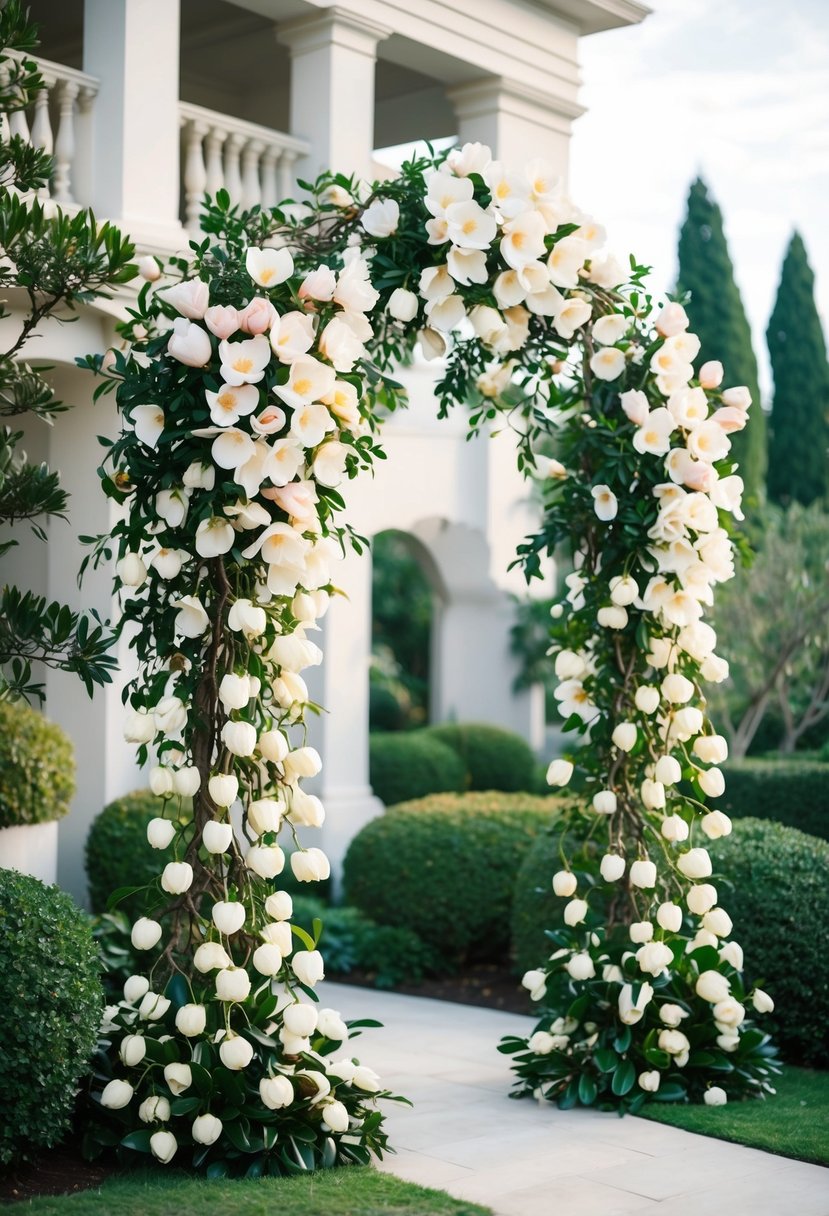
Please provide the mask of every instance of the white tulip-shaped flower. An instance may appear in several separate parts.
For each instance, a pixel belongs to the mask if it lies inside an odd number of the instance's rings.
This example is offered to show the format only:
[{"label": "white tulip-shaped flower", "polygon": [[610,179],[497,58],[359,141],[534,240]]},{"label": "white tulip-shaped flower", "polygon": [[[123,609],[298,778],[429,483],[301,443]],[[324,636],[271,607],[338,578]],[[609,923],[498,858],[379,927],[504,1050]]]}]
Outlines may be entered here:
[{"label": "white tulip-shaped flower", "polygon": [[188,862],[170,862],[165,867],[160,880],[162,889],[170,894],[179,895],[189,890],[193,880],[193,868]]},{"label": "white tulip-shaped flower", "polygon": [[427,190],[423,200],[428,211],[435,217],[441,217],[445,215],[447,208],[456,203],[471,200],[474,192],[473,183],[465,177],[452,174],[442,170],[437,170],[428,175],[426,180]]},{"label": "white tulip-shaped flower", "polygon": [[272,288],[284,282],[293,275],[294,267],[292,255],[286,248],[259,248],[251,247],[246,250],[245,264],[248,275],[261,287]]},{"label": "white tulip-shaped flower", "polygon": [[210,626],[209,616],[200,601],[194,596],[187,595],[173,601],[171,606],[177,609],[177,614],[175,620],[175,630],[178,635],[190,638],[196,638],[202,636]]},{"label": "white tulip-shaped flower", "polygon": [[155,509],[159,517],[172,528],[177,528],[182,525],[187,515],[189,504],[189,493],[185,488],[174,487],[158,492],[155,498]]},{"label": "white tulip-shaped flower", "polygon": [[227,852],[232,842],[233,836],[233,829],[231,824],[212,821],[205,824],[202,833],[202,842],[209,853],[217,855]]},{"label": "white tulip-shaped flower", "polygon": [[277,877],[284,870],[285,854],[279,845],[254,845],[248,852],[245,858],[245,863],[248,868],[262,878],[269,879]]},{"label": "white tulip-shaped flower", "polygon": [[155,449],[159,439],[164,429],[165,421],[164,411],[158,405],[139,405],[132,408],[130,415],[135,435],[145,446]]},{"label": "white tulip-shaped flower", "polygon": [[[298,311],[291,311],[277,318],[270,332],[270,342],[272,350],[281,363],[289,364],[307,354],[313,345],[315,338],[314,317],[310,314]],[[332,280],[331,289],[333,294],[334,284]]]},{"label": "white tulip-shaped flower", "polygon": [[263,607],[254,604],[248,599],[237,599],[231,607],[228,616],[228,624],[230,629],[243,634],[250,639],[260,636],[265,630],[267,626],[267,616]]},{"label": "white tulip-shaped flower", "polygon": [[602,347],[590,358],[590,367],[597,379],[605,381],[611,381],[617,379],[624,372],[626,365],[626,354],[617,347]]},{"label": "white tulip-shaped flower", "polygon": [[184,317],[190,320],[199,320],[204,318],[209,304],[209,285],[200,279],[181,280],[183,281],[158,291],[158,296]]},{"label": "white tulip-shaped flower", "polygon": [[597,518],[603,522],[610,522],[615,518],[618,510],[618,501],[615,495],[606,484],[600,484],[593,487],[591,492],[594,502],[594,510]]},{"label": "white tulip-shaped flower", "polygon": [[204,323],[210,332],[221,340],[227,339],[239,329],[239,317],[236,308],[232,306],[220,306],[216,305],[207,309],[204,315]]},{"label": "white tulip-shaped flower", "polygon": [[231,386],[254,385],[263,379],[265,369],[271,358],[271,350],[269,340],[262,334],[257,334],[251,338],[236,342],[225,340],[219,343],[219,355],[221,362],[220,373],[225,382]]},{"label": "white tulip-shaped flower", "polygon": [[221,1119],[209,1113],[205,1113],[195,1118],[192,1125],[192,1136],[195,1143],[205,1145],[211,1145],[217,1141],[223,1129],[223,1124]]},{"label": "white tulip-shaped flower", "polygon": [[324,978],[324,965],[321,953],[316,950],[295,952],[291,961],[292,970],[299,981],[312,988]]},{"label": "white tulip-shaped flower", "polygon": [[138,950],[148,950],[153,948],[161,938],[162,929],[160,923],[147,917],[141,917],[134,924],[131,931],[131,941],[134,948]]},{"label": "white tulip-shaped flower", "polygon": [[194,955],[194,965],[200,973],[205,974],[213,970],[225,969],[231,965],[232,960],[220,943],[214,942],[205,942],[196,948]]},{"label": "white tulip-shaped flower", "polygon": [[578,285],[581,270],[590,253],[588,244],[573,234],[556,242],[549,254],[546,262],[552,283],[561,289],[572,289]]},{"label": "white tulip-shaped flower", "polygon": [[260,397],[258,388],[253,384],[245,383],[236,386],[225,384],[218,392],[204,391],[209,408],[212,422],[221,427],[236,425],[241,417],[251,415],[258,406]]},{"label": "white tulip-shaped flower", "polygon": [[325,880],[330,876],[330,863],[324,852],[318,848],[313,847],[303,850],[297,850],[291,854],[291,868],[296,879],[300,882],[313,882]]},{"label": "white tulip-shaped flower", "polygon": [[245,969],[232,966],[219,971],[215,980],[216,994],[219,1000],[227,1003],[242,1002],[248,997],[251,989],[251,980]]},{"label": "white tulip-shaped flower", "polygon": [[169,355],[187,366],[196,367],[205,367],[212,358],[212,347],[209,335],[198,325],[180,316],[174,323],[171,335],[168,341],[167,350]]},{"label": "white tulip-shaped flower", "polygon": [[361,227],[370,235],[382,239],[389,237],[395,233],[398,226],[400,213],[399,204],[393,199],[385,199],[379,198],[372,201],[364,210],[360,218]]},{"label": "white tulip-shaped flower", "polygon": [[222,555],[230,551],[235,541],[235,533],[231,524],[224,517],[213,516],[201,521],[197,528],[195,540],[195,547],[198,554],[203,557],[210,558]]}]

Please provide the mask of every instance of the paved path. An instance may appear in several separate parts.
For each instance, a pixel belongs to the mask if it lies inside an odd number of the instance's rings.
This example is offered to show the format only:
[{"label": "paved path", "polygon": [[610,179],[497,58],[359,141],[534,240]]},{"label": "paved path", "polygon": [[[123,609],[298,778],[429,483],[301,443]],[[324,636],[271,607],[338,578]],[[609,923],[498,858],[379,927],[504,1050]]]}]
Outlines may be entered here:
[{"label": "paved path", "polygon": [[366,1031],[355,1043],[355,1054],[377,1070],[390,1088],[411,1098],[415,1109],[388,1107],[390,1138],[397,1150],[380,1167],[401,1177],[490,1207],[502,1216],[829,1216],[829,1170],[639,1119],[580,1109],[562,1112],[547,1104],[509,1100],[509,1060],[494,1049],[502,1034],[525,1031],[529,1018],[495,1011],[326,983],[321,989],[322,1000],[350,1018],[370,1016],[385,1022],[383,1029]]}]

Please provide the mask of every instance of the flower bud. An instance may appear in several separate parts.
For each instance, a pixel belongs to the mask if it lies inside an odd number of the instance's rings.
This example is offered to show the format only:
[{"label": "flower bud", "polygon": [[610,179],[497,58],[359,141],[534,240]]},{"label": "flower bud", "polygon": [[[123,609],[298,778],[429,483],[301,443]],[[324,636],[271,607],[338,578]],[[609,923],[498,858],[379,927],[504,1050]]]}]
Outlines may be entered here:
[{"label": "flower bud", "polygon": [[677,905],[671,902],[667,902],[660,905],[657,911],[657,921],[660,927],[666,931],[676,933],[681,931],[683,918],[682,909]]},{"label": "flower bud", "polygon": [[690,911],[696,915],[702,915],[715,906],[718,896],[717,890],[712,884],[702,883],[691,886],[686,897],[686,902]]},{"label": "flower bud", "polygon": [[254,1053],[253,1047],[248,1040],[238,1035],[229,1035],[222,1040],[219,1050],[221,1061],[230,1071],[242,1071],[252,1060]]},{"label": "flower bud", "polygon": [[630,881],[632,885],[645,889],[653,888],[656,885],[657,875],[656,865],[652,861],[639,859],[631,864],[629,872]]},{"label": "flower bud", "polygon": [[573,774],[574,766],[572,762],[564,759],[555,759],[549,764],[546,775],[546,780],[548,785],[559,787],[563,787],[568,784]]},{"label": "flower bud", "polygon": [[219,1000],[229,1002],[240,1002],[245,1000],[249,994],[251,986],[250,978],[243,968],[230,967],[220,971],[216,977],[216,993]]},{"label": "flower bud", "polygon": [[208,785],[208,791],[211,799],[217,806],[225,808],[230,807],[236,800],[238,793],[238,778],[231,774],[217,774],[209,778]]},{"label": "flower bud", "polygon": [[617,798],[615,793],[610,790],[600,790],[593,796],[592,803],[593,809],[600,814],[611,815],[615,813],[617,809]]},{"label": "flower bud", "polygon": [[288,1077],[280,1075],[273,1077],[263,1077],[259,1083],[259,1091],[262,1102],[268,1109],[275,1110],[290,1106],[294,1099],[294,1088]]},{"label": "flower bud", "polygon": [[221,854],[226,852],[231,846],[233,835],[233,829],[231,824],[214,821],[209,821],[204,827],[202,834],[202,841],[207,851],[212,854]]},{"label": "flower bud", "polygon": [[150,820],[146,828],[147,840],[153,849],[163,849],[168,847],[176,835],[176,826],[172,821],[157,817]]},{"label": "flower bud", "polygon": [[568,898],[573,895],[577,888],[577,880],[575,875],[571,871],[563,870],[555,873],[552,880],[552,886],[554,891],[557,896]]},{"label": "flower bud", "polygon": [[616,881],[622,877],[625,871],[625,861],[621,856],[614,854],[605,854],[602,858],[600,864],[600,872],[602,877],[605,882],[611,882]]},{"label": "flower bud", "polygon": [[140,1034],[129,1034],[122,1039],[119,1050],[119,1055],[123,1064],[128,1067],[134,1067],[141,1063],[146,1054],[146,1039]]},{"label": "flower bud", "polygon": [[192,884],[193,878],[193,868],[188,862],[170,862],[165,867],[160,880],[162,889],[168,893],[175,895],[182,894],[188,890]]},{"label": "flower bud", "polygon": [[221,1134],[223,1126],[222,1120],[208,1112],[195,1118],[192,1127],[192,1137],[195,1143],[206,1145],[212,1145],[218,1139]]},{"label": "flower bud", "polygon": [[279,845],[255,845],[249,849],[245,859],[246,866],[260,877],[267,879],[271,879],[277,876],[282,872],[285,862],[285,854]]},{"label": "flower bud", "polygon": [[115,1079],[109,1082],[102,1091],[100,1099],[101,1105],[109,1109],[117,1110],[126,1107],[131,1100],[134,1092],[133,1086],[124,1080]]},{"label": "flower bud", "polygon": [[612,741],[617,748],[624,752],[630,752],[636,743],[638,731],[634,723],[624,722],[618,724],[614,729],[612,736]]},{"label": "flower bud", "polygon": [[212,908],[212,920],[219,932],[225,935],[230,935],[240,930],[245,922],[246,916],[245,905],[239,902],[219,901]]},{"label": "flower bud", "polygon": [[185,1004],[176,1012],[175,1024],[180,1033],[186,1037],[194,1037],[203,1033],[206,1025],[206,1007],[198,1004]]},{"label": "flower bud", "polygon": [[148,950],[153,948],[160,940],[162,928],[159,922],[142,916],[133,925],[131,933],[131,940],[133,947],[137,950]]},{"label": "flower bud", "polygon": [[268,915],[275,921],[285,921],[290,919],[293,913],[293,903],[292,898],[288,892],[282,891],[278,891],[268,896],[265,902],[265,909]]},{"label": "flower bud", "polygon": [[153,1155],[160,1163],[165,1164],[169,1163],[175,1155],[178,1147],[175,1136],[171,1132],[164,1130],[159,1130],[150,1136],[150,1148]]}]

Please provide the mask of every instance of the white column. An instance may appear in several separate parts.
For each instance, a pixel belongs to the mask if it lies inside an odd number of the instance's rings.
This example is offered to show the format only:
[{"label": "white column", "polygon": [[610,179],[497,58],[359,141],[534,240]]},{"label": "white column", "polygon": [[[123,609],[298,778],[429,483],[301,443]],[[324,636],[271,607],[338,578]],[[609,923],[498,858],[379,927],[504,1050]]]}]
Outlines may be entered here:
[{"label": "white column", "polygon": [[299,176],[312,179],[325,169],[369,177],[374,143],[375,68],[377,43],[392,33],[391,29],[369,21],[333,6],[318,15],[278,26],[277,38],[291,50],[291,82],[290,127],[293,134],[309,140],[312,152],[297,163],[296,169]]},{"label": "white column", "polygon": [[572,121],[584,112],[584,108],[567,98],[540,92],[518,82],[491,76],[450,89],[447,94],[456,112],[459,142],[478,141],[489,145],[497,158],[513,165],[520,166],[534,158],[542,158],[550,162],[562,179],[566,179]]},{"label": "white column", "polygon": [[341,863],[351,839],[366,823],[383,811],[383,805],[372,793],[369,782],[368,728],[369,714],[369,666],[371,650],[371,557],[366,551],[361,556],[350,550],[333,571],[332,580],[347,596],[335,596],[323,621],[322,634],[315,637],[324,652],[323,667],[306,673],[312,698],[322,705],[324,712],[319,718],[311,718],[310,740],[321,753],[323,764],[316,791],[324,803],[326,814],[322,837],[323,847],[331,860],[336,880],[341,872]]},{"label": "white column", "polygon": [[137,242],[172,249],[186,249],[188,238],[179,221],[179,0],[84,0],[84,69],[102,82],[95,106],[95,212],[118,220]]}]

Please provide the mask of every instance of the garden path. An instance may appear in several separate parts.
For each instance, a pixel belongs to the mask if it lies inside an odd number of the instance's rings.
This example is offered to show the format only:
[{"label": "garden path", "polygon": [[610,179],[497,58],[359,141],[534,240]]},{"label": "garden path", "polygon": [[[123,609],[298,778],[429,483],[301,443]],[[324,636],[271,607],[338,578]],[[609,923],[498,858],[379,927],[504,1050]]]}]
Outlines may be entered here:
[{"label": "garden path", "polygon": [[491,1207],[498,1216],[782,1216],[793,1208],[799,1216],[829,1216],[829,1170],[636,1118],[582,1109],[562,1112],[551,1106],[509,1100],[509,1060],[494,1049],[502,1034],[525,1033],[532,1019],[498,1011],[329,983],[321,987],[322,1000],[349,1018],[372,1016],[385,1023],[382,1029],[369,1031],[353,1045],[355,1054],[380,1073],[386,1085],[414,1101],[414,1108],[388,1106],[390,1141],[398,1150],[379,1167],[401,1177]]}]

